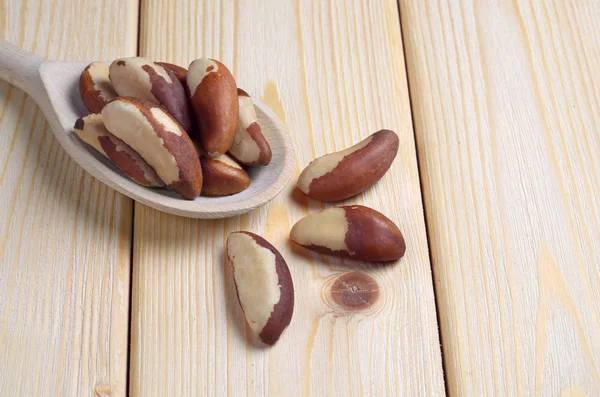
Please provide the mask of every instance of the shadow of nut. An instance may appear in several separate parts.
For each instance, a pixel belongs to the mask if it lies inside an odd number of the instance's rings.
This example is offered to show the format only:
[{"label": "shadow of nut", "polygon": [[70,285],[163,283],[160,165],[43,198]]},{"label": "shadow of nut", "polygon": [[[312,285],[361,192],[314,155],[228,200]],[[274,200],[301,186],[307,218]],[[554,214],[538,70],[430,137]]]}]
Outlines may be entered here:
[{"label": "shadow of nut", "polygon": [[325,303],[334,309],[342,309],[345,311],[352,312],[370,310],[374,310],[379,300],[379,286],[376,280],[372,277],[364,272],[353,271],[351,272],[343,273],[332,278],[326,283],[324,293]]}]

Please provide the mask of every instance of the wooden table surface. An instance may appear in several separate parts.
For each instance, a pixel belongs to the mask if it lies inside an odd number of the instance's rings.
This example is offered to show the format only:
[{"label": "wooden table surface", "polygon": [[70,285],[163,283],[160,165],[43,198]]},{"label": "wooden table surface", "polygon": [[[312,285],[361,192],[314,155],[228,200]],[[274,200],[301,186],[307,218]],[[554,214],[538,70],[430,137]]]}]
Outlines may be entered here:
[{"label": "wooden table surface", "polygon": [[[200,221],[171,216],[137,204],[86,175],[61,149],[33,100],[14,87],[0,82],[0,396],[385,396],[600,396],[600,24],[600,3],[594,0],[377,0],[294,1],[232,0],[0,0],[0,37],[45,57],[68,60],[103,60],[138,55],[185,65],[199,56],[217,57],[231,68],[239,85],[263,100],[288,125],[296,151],[296,172],[289,186],[275,201],[249,214],[224,220]],[[289,228],[303,216],[329,206],[294,193],[294,183],[302,168],[317,156],[347,147],[382,127],[395,130],[400,136],[400,152],[386,177],[369,191],[346,201],[375,207],[400,225],[408,245],[407,255],[396,265],[381,267],[296,250],[288,241]],[[276,346],[266,349],[249,331],[235,297],[231,274],[223,259],[223,244],[229,232],[242,229],[259,233],[278,247],[288,262],[297,291],[293,321]],[[379,300],[366,310],[349,312],[335,305],[330,298],[331,281],[348,271],[368,272],[379,284]]]}]

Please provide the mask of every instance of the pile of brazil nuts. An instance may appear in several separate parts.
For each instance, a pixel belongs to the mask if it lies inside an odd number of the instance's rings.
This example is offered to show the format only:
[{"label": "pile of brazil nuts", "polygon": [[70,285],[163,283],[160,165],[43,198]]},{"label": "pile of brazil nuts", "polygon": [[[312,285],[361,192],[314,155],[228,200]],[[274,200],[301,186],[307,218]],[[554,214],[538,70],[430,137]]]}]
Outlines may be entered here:
[{"label": "pile of brazil nuts", "polygon": [[[291,321],[294,307],[294,287],[287,264],[278,250],[261,236],[248,232],[240,231],[229,234],[225,251],[232,269],[237,295],[249,327],[264,343],[274,344]],[[329,208],[301,219],[291,229],[290,238],[295,244],[320,253],[370,262],[385,262],[396,261],[403,257],[406,247],[402,233],[392,221],[376,210],[361,205],[349,205]],[[300,175],[296,187],[309,197],[323,201],[339,201],[356,195],[366,190],[383,177],[391,165],[397,153],[399,145],[398,136],[393,131],[381,130],[348,149],[320,157],[309,164]]]},{"label": "pile of brazil nuts", "polygon": [[168,187],[186,199],[193,200],[201,194],[208,196],[224,196],[238,193],[250,186],[250,179],[244,167],[269,165],[272,156],[271,149],[259,125],[252,100],[244,90],[237,88],[234,78],[225,65],[215,59],[203,58],[194,60],[187,69],[173,64],[157,62],[141,57],[119,58],[109,65],[99,62],[93,62],[85,68],[80,77],[79,88],[82,101],[92,114],[76,120],[74,130],[80,138],[107,158],[138,184],[149,187]]},{"label": "pile of brazil nuts", "polygon": [[[82,72],[79,85],[81,98],[91,114],[76,121],[75,130],[80,138],[110,160],[135,182],[148,187],[169,187],[184,198],[192,200],[200,195],[219,196],[235,194],[247,188],[251,181],[243,167],[264,166],[271,162],[271,149],[259,125],[252,100],[246,92],[238,88],[229,70],[221,62],[203,57],[192,62],[187,70],[179,66],[134,57],[115,60],[110,66],[94,61]],[[245,231],[238,231],[228,235],[225,252],[230,264],[239,302],[250,329],[265,343],[273,345],[291,322],[294,306],[294,288],[289,268],[279,251],[261,236]],[[295,244],[320,253],[370,262],[387,262],[399,260],[404,255],[406,247],[402,233],[392,221],[374,209],[358,205],[329,208],[301,219],[291,229],[290,238]],[[350,148],[314,159],[301,173],[296,188],[311,198],[328,202],[342,201],[365,191],[384,176],[397,154],[399,143],[398,136],[391,130],[380,130]]]}]

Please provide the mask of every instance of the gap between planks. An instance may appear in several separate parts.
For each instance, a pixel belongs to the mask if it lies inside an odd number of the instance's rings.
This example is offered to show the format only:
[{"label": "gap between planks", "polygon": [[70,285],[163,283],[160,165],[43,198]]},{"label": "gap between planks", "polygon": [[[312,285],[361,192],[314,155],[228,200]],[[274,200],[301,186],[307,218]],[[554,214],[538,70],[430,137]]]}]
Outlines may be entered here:
[{"label": "gap between planks", "polygon": [[433,264],[433,257],[431,253],[429,219],[427,215],[427,209],[425,205],[425,200],[423,187],[424,185],[422,163],[423,159],[419,154],[419,150],[416,127],[414,121],[413,103],[410,78],[407,61],[407,55],[405,37],[402,22],[400,0],[397,0],[396,3],[398,11],[398,20],[400,28],[400,33],[403,46],[402,46],[405,71],[405,76],[407,84],[409,101],[409,105],[412,122],[412,126],[415,149],[415,155],[417,163],[417,169],[420,186],[421,199],[426,235],[429,261],[432,278],[432,284],[433,290],[437,324],[438,324],[438,334],[441,350],[442,373],[443,377],[445,394],[448,396],[448,388],[446,364],[443,347],[443,336],[439,325],[441,320],[440,315],[440,309],[437,286],[435,282],[435,270]]},{"label": "gap between planks", "polygon": [[[133,263],[135,246],[134,236],[135,232],[135,215],[136,201],[132,200],[131,207],[131,233],[130,256],[129,297],[129,304],[127,336],[127,344],[128,350],[126,365],[126,374],[125,395],[130,397],[130,386],[132,351],[131,347],[132,335],[132,321],[133,299],[133,291],[134,269]],[[137,15],[137,25],[136,56],[140,56],[141,27],[142,9],[143,0],[138,0]]]}]

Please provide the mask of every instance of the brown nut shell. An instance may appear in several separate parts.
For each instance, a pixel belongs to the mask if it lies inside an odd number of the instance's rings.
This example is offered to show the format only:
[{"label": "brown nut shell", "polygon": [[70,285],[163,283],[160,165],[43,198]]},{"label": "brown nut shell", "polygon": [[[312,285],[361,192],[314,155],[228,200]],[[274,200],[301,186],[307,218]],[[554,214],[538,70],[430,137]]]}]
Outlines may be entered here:
[{"label": "brown nut shell", "polygon": [[311,198],[324,201],[339,201],[356,195],[366,190],[383,177],[391,165],[398,151],[399,141],[397,134],[389,130],[380,130],[359,143],[345,150],[329,154],[318,158],[310,163],[301,174],[297,183],[297,188]]},{"label": "brown nut shell", "polygon": [[294,242],[306,248],[318,252],[338,256],[349,257],[360,260],[378,262],[398,260],[405,254],[406,247],[404,238],[398,227],[389,219],[382,214],[370,208],[358,205],[330,208],[318,213],[307,216],[295,224],[291,230],[290,237]]},{"label": "brown nut shell", "polygon": [[171,63],[163,62],[155,62],[165,68],[168,71],[172,72],[174,75],[184,87],[185,89],[187,86],[187,76],[188,70],[180,66]]},{"label": "brown nut shell", "polygon": [[246,189],[250,184],[250,179],[246,171],[227,154],[224,154],[215,158],[211,158],[204,155],[199,156],[202,170],[203,178],[202,195],[211,196],[225,196],[238,193]]},{"label": "brown nut shell", "polygon": [[92,62],[84,69],[80,76],[79,85],[80,96],[85,106],[93,113],[99,113],[106,104],[111,100],[118,97],[109,79],[109,66],[100,62]]},{"label": "brown nut shell", "polygon": [[265,343],[272,345],[279,339],[281,334],[291,321],[294,305],[294,288],[289,268],[278,250],[262,237],[249,232],[240,231],[232,233],[228,236],[226,247],[228,260],[232,266],[237,295],[247,322],[252,331]]},{"label": "brown nut shell", "polygon": [[117,166],[128,176],[138,184],[149,187],[160,187],[165,186],[164,182],[160,179],[154,170],[142,157],[123,141],[112,134],[106,129],[103,123],[101,114],[91,114],[87,116],[79,119],[75,123],[74,129],[78,136],[85,142],[107,158]]},{"label": "brown nut shell", "polygon": [[193,121],[187,94],[179,80],[162,66],[148,59],[141,57],[119,58],[111,64],[109,70],[109,76],[115,90],[119,95],[148,101],[155,104],[164,106],[173,117],[186,131],[190,131],[193,125]]},{"label": "brown nut shell", "polygon": [[103,108],[102,115],[104,123],[107,129],[138,152],[143,159],[154,168],[159,177],[171,188],[186,199],[194,199],[199,195],[202,187],[202,174],[199,160],[192,142],[187,134],[168,112],[162,108],[149,102],[131,98],[120,97],[112,101]]},{"label": "brown nut shell", "polygon": [[271,149],[267,141],[262,133],[262,130],[257,118],[252,98],[243,90],[238,88],[239,115],[233,144],[229,150],[229,154],[240,163],[247,166],[264,166],[270,163],[272,155]]},{"label": "brown nut shell", "polygon": [[188,68],[187,83],[191,97],[192,107],[196,116],[200,140],[203,147],[209,157],[216,157],[228,151],[233,144],[239,109],[236,83],[230,72],[221,62],[207,58],[201,58],[192,62]]}]

